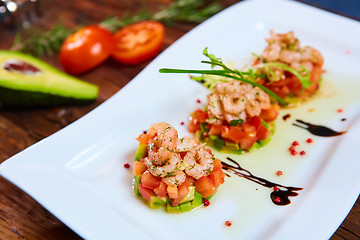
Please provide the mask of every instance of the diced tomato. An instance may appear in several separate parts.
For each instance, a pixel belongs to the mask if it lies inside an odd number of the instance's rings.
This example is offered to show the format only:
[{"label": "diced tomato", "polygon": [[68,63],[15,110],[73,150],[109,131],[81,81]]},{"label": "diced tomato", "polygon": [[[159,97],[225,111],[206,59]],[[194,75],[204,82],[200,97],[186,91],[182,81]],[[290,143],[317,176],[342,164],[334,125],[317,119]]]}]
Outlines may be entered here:
[{"label": "diced tomato", "polygon": [[210,127],[209,134],[212,135],[220,135],[222,131],[222,125],[213,125]]},{"label": "diced tomato", "polygon": [[211,179],[205,176],[202,177],[195,181],[195,187],[197,192],[198,192],[205,198],[209,197],[215,193],[216,193],[217,189]]},{"label": "diced tomato", "polygon": [[154,189],[158,187],[159,187],[160,183],[162,182],[161,179],[155,176],[153,176],[148,170],[144,172],[141,177],[141,182],[144,187],[148,188],[153,190]]},{"label": "diced tomato", "polygon": [[168,185],[167,188],[167,190],[169,198],[174,199],[178,198],[179,194],[178,192],[178,188],[177,187],[172,185]]},{"label": "diced tomato", "polygon": [[251,136],[244,138],[239,141],[240,148],[243,149],[247,150],[251,148],[257,140],[257,137],[256,136],[250,137]]},{"label": "diced tomato", "polygon": [[256,138],[257,136],[257,141],[259,141],[264,140],[270,136],[271,132],[262,124],[261,124],[258,129],[257,131]]},{"label": "diced tomato", "polygon": [[242,128],[243,126],[243,130],[249,137],[253,137],[256,136],[256,128],[252,125],[248,123],[243,123],[242,126],[243,124]]},{"label": "diced tomato", "polygon": [[280,110],[280,106],[277,104],[272,104],[270,108],[262,111],[259,117],[263,119],[264,121],[268,122],[273,121],[278,117]]},{"label": "diced tomato", "polygon": [[154,194],[152,190],[143,186],[141,182],[138,186],[139,192],[149,203],[151,200],[151,196],[155,195]]},{"label": "diced tomato", "polygon": [[196,110],[193,114],[193,118],[198,120],[200,122],[205,122],[207,121],[205,120],[209,118],[208,113],[203,111],[200,109]]},{"label": "diced tomato", "polygon": [[189,192],[188,186],[185,181],[184,183],[179,186],[178,189],[178,198],[174,199],[172,199],[172,206],[176,206],[187,196]]},{"label": "diced tomato", "polygon": [[160,187],[158,187],[153,190],[154,192],[157,196],[162,197],[166,195],[167,193],[167,185],[165,183],[161,182],[159,186]]},{"label": "diced tomato", "polygon": [[241,139],[247,137],[247,136],[246,132],[245,134],[241,126],[230,126],[229,129],[227,136],[223,136],[223,132],[222,131],[222,136],[231,140],[236,143],[239,143]]},{"label": "diced tomato", "polygon": [[213,164],[213,171],[212,169],[213,173],[215,171],[221,170],[222,168],[222,164],[220,159],[214,159]]},{"label": "diced tomato", "polygon": [[194,133],[199,130],[201,129],[200,122],[196,119],[192,119],[189,124],[188,127],[188,131],[192,133]]},{"label": "diced tomato", "polygon": [[221,134],[222,139],[223,138],[230,139],[229,131],[229,127],[228,126],[224,126],[223,124]]},{"label": "diced tomato", "polygon": [[134,164],[134,176],[140,175],[144,173],[145,172],[147,168],[143,161],[135,161]]},{"label": "diced tomato", "polygon": [[144,133],[142,134],[140,134],[136,139],[139,143],[143,144],[147,144],[149,139],[150,139],[149,135]]},{"label": "diced tomato", "polygon": [[193,186],[195,181],[195,179],[194,178],[190,176],[186,176],[186,177],[185,181],[188,186]]},{"label": "diced tomato", "polygon": [[249,123],[255,127],[256,129],[257,130],[262,123],[261,118],[257,116],[255,116],[251,118],[249,122]]},{"label": "diced tomato", "polygon": [[217,170],[219,171],[214,171],[208,175],[208,178],[213,182],[215,187],[217,188],[218,187],[222,184],[224,183],[225,179],[225,173],[221,170]]}]

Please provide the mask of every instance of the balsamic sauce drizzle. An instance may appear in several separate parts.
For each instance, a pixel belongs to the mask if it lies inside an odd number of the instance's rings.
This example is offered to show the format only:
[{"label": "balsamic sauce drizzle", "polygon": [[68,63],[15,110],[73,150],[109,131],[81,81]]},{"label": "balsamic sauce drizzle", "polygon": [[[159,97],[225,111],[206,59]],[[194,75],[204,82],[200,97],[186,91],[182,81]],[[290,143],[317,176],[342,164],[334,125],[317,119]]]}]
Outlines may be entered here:
[{"label": "balsamic sauce drizzle", "polygon": [[[296,122],[301,123],[299,124],[294,123],[293,124],[293,125],[307,130],[314,135],[318,136],[327,137],[338,136],[346,133],[348,131],[338,132],[337,132],[327,127],[319,125],[315,125],[310,123],[305,122],[302,120],[296,119]],[[300,125],[301,124],[303,124],[303,125]]]},{"label": "balsamic sauce drizzle", "polygon": [[253,175],[250,171],[247,170],[242,168],[238,163],[229,157],[227,157],[227,160],[234,164],[229,164],[223,161],[222,160],[223,169],[240,177],[242,177],[268,188],[279,188],[270,193],[270,197],[273,203],[277,205],[287,205],[291,203],[291,202],[288,197],[294,197],[298,195],[299,194],[294,191],[299,191],[303,189],[304,188],[293,187],[289,187],[281,185]]}]

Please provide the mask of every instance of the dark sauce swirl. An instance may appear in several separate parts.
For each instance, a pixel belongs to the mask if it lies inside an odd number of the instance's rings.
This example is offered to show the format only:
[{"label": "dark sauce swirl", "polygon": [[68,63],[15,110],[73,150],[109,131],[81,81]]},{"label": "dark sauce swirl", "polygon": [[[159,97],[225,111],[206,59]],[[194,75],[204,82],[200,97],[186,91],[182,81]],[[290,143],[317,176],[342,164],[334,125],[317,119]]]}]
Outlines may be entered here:
[{"label": "dark sauce swirl", "polygon": [[299,191],[303,189],[304,188],[293,187],[289,187],[281,185],[253,175],[250,171],[247,170],[242,168],[238,163],[229,157],[227,157],[227,160],[231,162],[233,164],[229,164],[223,161],[222,160],[223,169],[228,172],[244,178],[254,182],[265,187],[269,188],[273,188],[274,190],[275,191],[271,192],[270,197],[273,203],[277,205],[287,205],[291,203],[289,197],[294,197],[298,195],[299,194],[294,191]]},{"label": "dark sauce swirl", "polygon": [[[327,127],[319,125],[312,124],[304,121],[302,120],[297,119],[295,124],[294,122],[293,125],[307,130],[308,131],[312,134],[317,136],[326,137],[338,136],[346,133],[348,131],[338,132],[333,130]],[[296,123],[300,123],[301,124],[298,124]]]}]

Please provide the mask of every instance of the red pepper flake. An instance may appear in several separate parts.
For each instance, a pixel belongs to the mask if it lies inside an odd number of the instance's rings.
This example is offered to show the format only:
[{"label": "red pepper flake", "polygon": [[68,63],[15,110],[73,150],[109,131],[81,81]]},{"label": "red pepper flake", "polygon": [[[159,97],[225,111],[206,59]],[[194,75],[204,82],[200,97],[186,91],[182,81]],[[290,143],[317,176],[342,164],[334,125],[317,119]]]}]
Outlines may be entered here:
[{"label": "red pepper flake", "polygon": [[199,99],[196,100],[197,103],[201,103],[201,100]]},{"label": "red pepper flake", "polygon": [[295,149],[292,145],[289,149],[290,153],[292,151],[295,151]]},{"label": "red pepper flake", "polygon": [[276,185],[273,189],[275,191],[281,190],[280,189],[280,187],[279,189]]},{"label": "red pepper flake", "polygon": [[299,142],[298,141],[294,141],[292,144],[292,146],[298,146],[299,144]]},{"label": "red pepper flake", "polygon": [[291,153],[291,155],[296,156],[298,154],[296,150],[292,150]]},{"label": "red pepper flake", "polygon": [[130,164],[126,163],[124,165],[125,168],[130,168]]},{"label": "red pepper flake", "polygon": [[228,227],[232,226],[232,222],[231,221],[227,221],[226,220],[225,225]]},{"label": "red pepper flake", "polygon": [[273,200],[278,203],[281,201],[280,197],[277,197]]},{"label": "red pepper flake", "polygon": [[179,124],[184,125],[186,123],[183,121]]},{"label": "red pepper flake", "polygon": [[311,138],[309,138],[305,141],[308,143],[312,143],[313,141],[313,139]]},{"label": "red pepper flake", "polygon": [[305,151],[301,151],[300,154],[302,156],[303,156],[307,153]]},{"label": "red pepper flake", "polygon": [[344,110],[340,108],[338,109],[337,110],[338,113],[342,113],[343,111]]},{"label": "red pepper flake", "polygon": [[280,176],[284,173],[283,172],[279,170],[279,172],[278,170],[276,174],[279,176]]},{"label": "red pepper flake", "polygon": [[206,206],[206,207],[210,205],[210,201],[207,199],[205,199],[204,202],[204,206]]}]

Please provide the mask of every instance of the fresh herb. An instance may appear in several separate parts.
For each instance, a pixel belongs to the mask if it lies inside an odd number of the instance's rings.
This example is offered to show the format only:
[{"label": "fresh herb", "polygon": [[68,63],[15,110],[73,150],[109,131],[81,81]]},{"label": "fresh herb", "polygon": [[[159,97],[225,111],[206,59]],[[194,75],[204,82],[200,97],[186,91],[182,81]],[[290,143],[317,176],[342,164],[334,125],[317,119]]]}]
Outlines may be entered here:
[{"label": "fresh herb", "polygon": [[230,126],[234,126],[241,125],[243,123],[243,119],[233,119],[235,120],[231,120],[229,123]]},{"label": "fresh herb", "polygon": [[[131,17],[127,12],[121,17],[111,17],[104,20],[99,25],[113,32],[125,26],[139,21],[148,20],[154,20],[162,22],[165,24],[170,25],[175,22],[194,23],[200,23],[221,10],[221,5],[216,1],[212,1],[211,5],[208,0],[177,0],[166,7],[160,7],[154,14],[145,8]],[[58,23],[56,26],[48,31],[43,31],[32,34],[31,32],[26,38],[20,35],[16,35],[14,43],[10,50],[14,51],[19,51],[29,53],[36,56],[50,55],[60,50],[61,45],[65,39],[78,29],[70,29]]]},{"label": "fresh herb", "polygon": [[[204,48],[203,54],[211,60],[209,61],[202,61],[202,63],[211,64],[211,66],[217,66],[223,69],[199,70],[175,69],[163,68],[158,71],[161,73],[190,73],[211,75],[224,77],[226,78],[230,78],[244,82],[250,84],[255,87],[258,87],[267,93],[275,99],[282,105],[288,105],[288,103],[273,92],[269,89],[253,81],[255,77],[265,77],[262,75],[256,74],[253,70],[245,72],[241,72],[237,70],[233,70],[225,65],[220,58],[216,58],[214,55],[207,52],[207,48]],[[191,78],[197,81],[198,79],[200,83],[206,86],[214,86],[218,83],[226,81],[227,80],[217,78],[213,78],[209,84],[204,78],[200,79]]]},{"label": "fresh herb", "polygon": [[[264,63],[263,66],[265,70],[267,75],[267,79],[270,81],[275,81],[273,80],[277,77],[273,70],[273,68],[280,68],[286,71],[291,73],[297,77],[300,81],[302,85],[302,89],[304,89],[310,86],[312,83],[310,80],[310,71],[303,67],[301,71],[298,71],[292,68],[285,64],[277,62],[273,62],[269,63]],[[305,75],[302,74],[305,73]]]}]

